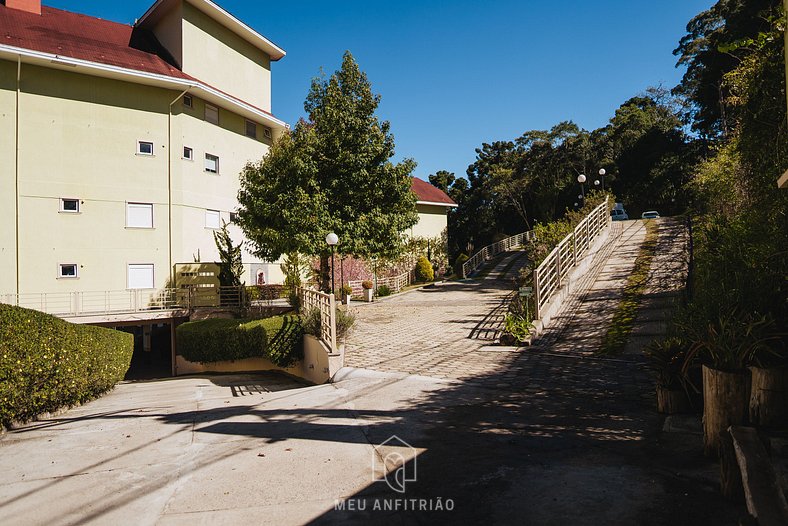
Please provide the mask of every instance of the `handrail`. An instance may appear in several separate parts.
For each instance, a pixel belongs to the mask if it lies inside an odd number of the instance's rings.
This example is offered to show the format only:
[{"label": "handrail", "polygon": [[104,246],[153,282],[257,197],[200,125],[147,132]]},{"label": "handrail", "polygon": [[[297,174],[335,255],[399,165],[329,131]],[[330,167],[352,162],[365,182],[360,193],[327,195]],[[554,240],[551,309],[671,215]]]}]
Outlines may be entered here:
[{"label": "handrail", "polygon": [[563,280],[565,280],[571,268],[577,265],[578,261],[591,246],[594,240],[609,223],[611,219],[607,210],[608,204],[608,197],[604,202],[595,208],[575,226],[572,232],[563,239],[559,243],[533,272],[533,288],[535,299],[535,318],[540,320],[543,307],[560,287]]},{"label": "handrail", "polygon": [[532,231],[527,231],[504,239],[484,247],[476,253],[463,264],[462,271],[462,278],[466,278],[470,273],[474,272],[483,264],[491,258],[498,254],[509,250],[514,247],[523,245],[524,241],[534,240],[534,235]]},{"label": "handrail", "polygon": [[[386,277],[379,277],[375,278],[376,285],[375,290],[381,286],[387,286],[395,293],[399,292],[407,286],[415,282],[415,273],[412,269],[399,275]],[[363,288],[362,283],[368,280],[352,280],[347,283],[352,289],[354,294],[360,294]]]},{"label": "handrail", "polygon": [[335,353],[337,349],[336,334],[336,301],[334,295],[324,293],[310,289],[298,287],[296,291],[300,299],[301,305],[301,312],[306,313],[313,309],[318,309],[320,313],[321,326],[320,331],[320,339],[329,348],[331,353]]}]

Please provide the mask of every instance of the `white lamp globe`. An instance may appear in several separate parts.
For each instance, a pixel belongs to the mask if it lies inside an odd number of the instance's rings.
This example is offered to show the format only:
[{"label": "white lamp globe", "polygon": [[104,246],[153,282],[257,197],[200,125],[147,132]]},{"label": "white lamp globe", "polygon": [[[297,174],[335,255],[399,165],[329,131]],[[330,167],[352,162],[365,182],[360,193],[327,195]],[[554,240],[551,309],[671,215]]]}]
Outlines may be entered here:
[{"label": "white lamp globe", "polygon": [[327,235],[325,239],[327,244],[331,246],[337,245],[339,240],[338,236],[334,233],[332,232]]},{"label": "white lamp globe", "polygon": [[581,174],[577,177],[577,181],[582,184],[583,183],[586,181],[586,176],[583,174]]},{"label": "white lamp globe", "polygon": [[604,176],[606,174],[606,170],[603,168],[601,169],[600,169],[598,173],[599,173],[600,176]]}]

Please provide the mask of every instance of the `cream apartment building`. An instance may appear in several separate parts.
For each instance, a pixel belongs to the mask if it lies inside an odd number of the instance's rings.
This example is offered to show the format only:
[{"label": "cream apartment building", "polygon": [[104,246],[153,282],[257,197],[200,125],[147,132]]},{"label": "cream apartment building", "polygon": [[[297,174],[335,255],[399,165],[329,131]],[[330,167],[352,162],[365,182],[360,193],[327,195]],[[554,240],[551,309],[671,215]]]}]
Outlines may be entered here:
[{"label": "cream apartment building", "polygon": [[[271,114],[271,63],[282,58],[286,52],[209,0],[159,0],[131,26],[43,6],[35,0],[6,0],[0,7],[0,205],[3,226],[0,233],[0,294],[46,293],[161,288],[166,284],[175,263],[192,262],[198,253],[202,261],[218,260],[212,233],[225,221],[230,223],[238,201],[239,175],[245,163],[261,159],[276,138],[288,128]],[[249,283],[260,273],[277,275],[278,265],[258,261],[245,253]],[[230,226],[235,242],[243,241],[239,228]]]}]

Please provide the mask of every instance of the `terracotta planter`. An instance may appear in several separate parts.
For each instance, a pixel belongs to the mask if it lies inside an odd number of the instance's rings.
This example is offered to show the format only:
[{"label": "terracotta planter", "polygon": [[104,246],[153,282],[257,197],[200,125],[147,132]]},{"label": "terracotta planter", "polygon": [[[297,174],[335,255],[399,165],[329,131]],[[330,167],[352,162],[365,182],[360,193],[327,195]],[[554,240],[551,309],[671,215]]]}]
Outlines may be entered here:
[{"label": "terracotta planter", "polygon": [[372,289],[363,289],[363,298],[365,302],[372,302],[373,300],[373,295],[374,293]]},{"label": "terracotta planter", "polygon": [[751,367],[752,383],[749,401],[749,419],[753,425],[778,428],[788,426],[788,368],[767,368]]},{"label": "terracotta planter", "polygon": [[671,389],[658,385],[656,386],[657,403],[657,411],[662,414],[673,414],[686,413],[690,411],[690,404],[686,392],[682,389]]},{"label": "terracotta planter", "polygon": [[750,380],[749,372],[729,372],[713,369],[703,365],[703,372],[704,411],[703,416],[704,438],[704,454],[719,456],[722,450],[721,435],[727,432],[728,427],[732,425],[745,425],[748,419]]}]

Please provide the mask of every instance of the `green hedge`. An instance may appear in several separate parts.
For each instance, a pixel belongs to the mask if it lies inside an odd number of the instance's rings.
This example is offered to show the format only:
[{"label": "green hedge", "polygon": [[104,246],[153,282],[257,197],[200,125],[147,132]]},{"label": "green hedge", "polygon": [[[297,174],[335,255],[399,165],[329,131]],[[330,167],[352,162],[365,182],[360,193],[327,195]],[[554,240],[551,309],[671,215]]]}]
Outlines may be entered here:
[{"label": "green hedge", "polygon": [[123,378],[129,367],[133,351],[133,335],[99,327],[72,324],[53,316],[32,310],[0,304],[0,422],[7,427],[12,421],[25,421],[45,412],[50,412],[89,400],[109,390]]},{"label": "green hedge", "polygon": [[277,366],[286,367],[303,357],[302,337],[303,331],[298,317],[287,315],[255,320],[221,319],[215,318],[184,323],[177,328],[177,343],[178,353],[186,359],[193,362],[204,363],[259,357],[268,358]]}]

